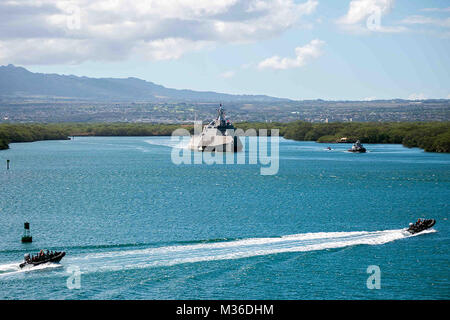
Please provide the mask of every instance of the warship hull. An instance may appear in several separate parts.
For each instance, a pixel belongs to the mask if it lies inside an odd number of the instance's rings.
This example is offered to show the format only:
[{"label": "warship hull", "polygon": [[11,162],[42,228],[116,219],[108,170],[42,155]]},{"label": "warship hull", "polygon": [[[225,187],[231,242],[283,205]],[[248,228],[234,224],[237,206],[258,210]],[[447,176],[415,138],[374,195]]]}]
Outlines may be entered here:
[{"label": "warship hull", "polygon": [[210,137],[200,136],[196,136],[192,137],[189,143],[188,148],[195,151],[206,152],[239,152],[243,150],[243,146],[238,136],[225,136],[215,135]]},{"label": "warship hull", "polygon": [[224,109],[220,105],[217,118],[203,128],[202,134],[192,136],[188,146],[189,149],[202,152],[239,152],[243,150],[243,146],[239,138],[235,133],[235,129],[231,122],[225,118]]}]

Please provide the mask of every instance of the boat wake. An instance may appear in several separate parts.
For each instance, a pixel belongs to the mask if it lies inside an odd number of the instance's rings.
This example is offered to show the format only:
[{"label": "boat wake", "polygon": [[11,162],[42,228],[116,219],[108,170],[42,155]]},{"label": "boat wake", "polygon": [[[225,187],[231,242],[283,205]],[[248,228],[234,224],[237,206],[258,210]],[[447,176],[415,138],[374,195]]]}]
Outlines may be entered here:
[{"label": "boat wake", "polygon": [[145,140],[146,143],[151,145],[162,146],[173,148],[184,149],[188,149],[189,139],[189,137],[180,137],[179,141],[178,139],[172,140],[172,138],[149,139]]},{"label": "boat wake", "polygon": [[429,230],[413,235],[402,229],[397,230],[391,230],[368,232],[327,232],[298,234],[269,238],[255,238],[209,243],[202,243],[187,245],[176,245],[152,248],[120,250],[94,253],[69,257],[65,262],[79,266],[82,273],[98,272],[157,267],[170,266],[179,264],[245,258],[282,253],[315,251],[359,245],[379,245],[394,241],[427,233],[435,232],[435,230]]},{"label": "boat wake", "polygon": [[33,271],[45,270],[50,269],[60,268],[63,266],[62,265],[55,263],[46,263],[36,266],[25,266],[24,268],[20,268],[18,265],[24,261],[19,261],[15,263],[4,264],[0,265],[0,278],[2,278],[8,276],[15,275],[23,273],[27,273]]},{"label": "boat wake", "polygon": [[[140,269],[170,266],[181,264],[245,258],[283,253],[316,251],[333,249],[359,245],[382,245],[393,241],[435,232],[435,230],[431,229],[412,235],[404,229],[394,229],[396,230],[349,232],[323,232],[288,235],[280,237],[242,239],[227,241],[202,242],[189,244],[134,249],[130,248],[112,250],[108,248],[101,249],[97,252],[71,254],[62,262],[63,266],[77,266],[82,273],[109,272],[131,269]],[[0,265],[0,276],[58,267],[60,265],[51,263],[38,266],[20,269],[17,263]]]}]

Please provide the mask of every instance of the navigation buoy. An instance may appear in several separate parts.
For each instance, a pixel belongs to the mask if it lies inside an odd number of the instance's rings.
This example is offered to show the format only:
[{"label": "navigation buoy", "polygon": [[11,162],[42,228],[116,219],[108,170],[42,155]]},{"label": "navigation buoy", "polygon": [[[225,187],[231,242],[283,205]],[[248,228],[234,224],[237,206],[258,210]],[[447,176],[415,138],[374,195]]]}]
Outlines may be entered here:
[{"label": "navigation buoy", "polygon": [[24,232],[22,238],[22,242],[27,243],[28,243],[32,242],[32,238],[30,230],[30,226],[29,222],[25,222],[24,225]]}]

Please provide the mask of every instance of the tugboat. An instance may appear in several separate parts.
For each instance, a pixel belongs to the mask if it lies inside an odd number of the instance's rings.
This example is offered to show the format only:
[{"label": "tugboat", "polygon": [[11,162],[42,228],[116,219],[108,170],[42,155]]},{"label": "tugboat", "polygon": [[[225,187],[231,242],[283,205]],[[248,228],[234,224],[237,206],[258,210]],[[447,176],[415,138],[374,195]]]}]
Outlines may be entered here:
[{"label": "tugboat", "polygon": [[358,153],[364,153],[366,152],[366,148],[364,148],[362,144],[361,145],[360,140],[357,140],[356,143],[354,143],[351,149],[348,149],[349,152]]},{"label": "tugboat", "polygon": [[30,254],[25,254],[24,257],[24,262],[19,265],[20,269],[28,265],[35,266],[46,263],[50,262],[54,263],[58,263],[65,256],[65,252],[49,252],[48,249],[45,253],[42,249],[35,257],[34,255],[30,257]]},{"label": "tugboat", "polygon": [[436,222],[435,219],[417,219],[419,220],[415,223],[410,223],[408,228],[407,231],[412,234],[415,234],[421,232],[430,228],[434,226]]},{"label": "tugboat", "polygon": [[218,110],[218,115],[216,119],[205,125],[201,134],[194,137],[193,135],[188,145],[189,149],[202,152],[208,151],[211,152],[238,152],[242,151],[243,146],[238,136],[235,135],[235,128],[230,120],[226,119],[225,112],[221,104]]}]

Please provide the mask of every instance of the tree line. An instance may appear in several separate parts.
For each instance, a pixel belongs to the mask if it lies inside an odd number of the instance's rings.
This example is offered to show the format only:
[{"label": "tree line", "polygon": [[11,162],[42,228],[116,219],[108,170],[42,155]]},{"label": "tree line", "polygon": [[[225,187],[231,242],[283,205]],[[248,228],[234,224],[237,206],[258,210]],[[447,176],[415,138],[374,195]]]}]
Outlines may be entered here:
[{"label": "tree line", "polygon": [[[257,133],[261,129],[280,129],[280,135],[287,139],[291,139],[299,141],[314,141],[326,143],[334,143],[345,137],[349,143],[359,140],[363,143],[375,143],[402,144],[407,147],[418,147],[430,152],[450,152],[450,122],[358,122],[314,123],[297,121],[288,123],[272,123],[250,122],[237,123],[235,126],[245,131],[249,129],[256,129]],[[20,142],[29,142],[43,140],[60,140],[67,139],[71,136],[170,136],[175,129],[182,127],[193,133],[193,125],[132,123],[63,123],[37,124],[0,124],[0,149],[7,149],[9,143]]]},{"label": "tree line", "polygon": [[407,147],[418,147],[429,152],[450,152],[450,122],[359,122],[337,123],[322,123],[318,124],[303,122],[294,122],[287,125],[283,134],[284,138],[302,141],[313,141],[330,143],[339,141],[342,138],[347,138],[347,141],[352,142],[359,140],[363,143],[374,143],[401,144]]}]

